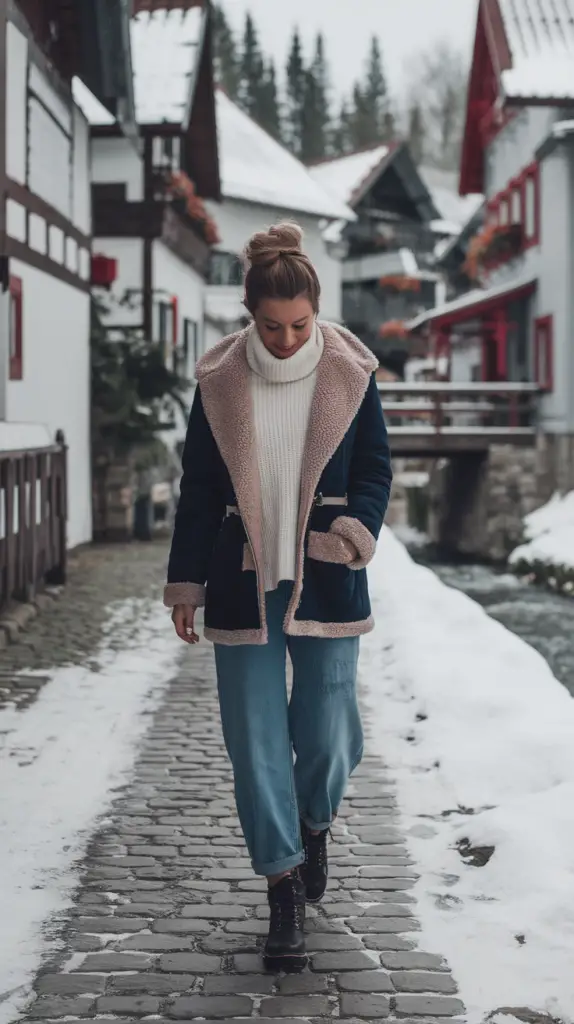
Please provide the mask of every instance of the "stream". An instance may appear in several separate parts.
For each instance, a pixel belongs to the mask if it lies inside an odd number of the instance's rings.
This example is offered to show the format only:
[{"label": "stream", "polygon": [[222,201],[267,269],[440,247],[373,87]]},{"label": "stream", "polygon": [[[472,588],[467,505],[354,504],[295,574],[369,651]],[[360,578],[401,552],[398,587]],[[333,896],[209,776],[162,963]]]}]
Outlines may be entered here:
[{"label": "stream", "polygon": [[478,564],[457,564],[436,560],[427,552],[410,552],[418,562],[432,569],[445,584],[462,591],[482,606],[487,613],[537,650],[546,659],[555,675],[574,697],[574,600],[522,581],[510,574],[492,567]]}]

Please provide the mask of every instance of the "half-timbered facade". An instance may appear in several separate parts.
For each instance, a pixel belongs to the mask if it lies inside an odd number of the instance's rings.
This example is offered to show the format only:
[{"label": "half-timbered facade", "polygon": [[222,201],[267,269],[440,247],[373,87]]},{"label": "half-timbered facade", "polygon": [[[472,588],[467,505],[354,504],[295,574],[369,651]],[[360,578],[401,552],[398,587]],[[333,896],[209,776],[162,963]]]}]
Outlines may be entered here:
[{"label": "half-timbered facade", "polygon": [[574,264],[574,0],[555,4],[547,0],[481,0],[479,6],[460,177],[460,193],[484,192],[486,199],[484,220],[466,246],[464,271],[473,284],[472,290],[415,319],[410,328],[426,334],[432,349],[448,358],[452,380],[537,383],[543,392],[541,424],[548,433],[565,434],[574,432],[574,306],[572,285]]},{"label": "half-timbered facade", "polygon": [[[73,99],[72,80],[78,75],[129,135],[134,131],[132,85],[128,39],[128,21],[122,0],[0,0],[0,449],[36,450],[41,434],[49,445],[60,430],[68,446],[68,547],[91,539],[89,315],[92,236],[90,181],[90,141],[87,121]],[[24,546],[23,533],[30,510],[20,504],[20,549]],[[21,480],[19,502],[24,501]]]},{"label": "half-timbered facade", "polygon": [[[433,305],[441,291],[441,276],[435,269],[436,244],[457,232],[458,228],[452,221],[452,204],[448,212],[442,210],[416,166],[407,145],[398,143],[371,147],[339,158],[325,160],[308,168],[315,181],[354,211],[355,221],[332,228],[326,235],[344,246],[342,302],[344,322],[374,351],[383,366],[401,376],[409,353],[405,322],[416,313]],[[443,187],[439,198],[444,202],[447,189]]]},{"label": "half-timbered facade", "polygon": [[[166,360],[191,379],[204,346],[204,294],[212,244],[218,239],[215,223],[204,205],[204,198],[219,199],[220,192],[211,53],[211,22],[209,5],[201,0],[180,0],[176,3],[137,3],[130,27],[136,118],[140,140],[135,146],[113,119],[87,95],[78,96],[90,120],[92,140],[92,188],[94,219],[94,287],[103,286],[109,310],[108,325],[137,329],[147,338],[165,345]],[[183,417],[167,440],[177,443],[185,435]]]}]

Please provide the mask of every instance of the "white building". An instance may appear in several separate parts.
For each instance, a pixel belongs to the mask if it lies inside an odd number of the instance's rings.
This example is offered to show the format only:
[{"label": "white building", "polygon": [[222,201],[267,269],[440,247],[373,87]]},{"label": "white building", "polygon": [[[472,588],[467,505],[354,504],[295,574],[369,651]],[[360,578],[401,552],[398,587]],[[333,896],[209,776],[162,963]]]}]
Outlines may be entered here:
[{"label": "white building", "polygon": [[434,350],[449,357],[452,380],[538,382],[543,393],[540,426],[551,439],[574,437],[574,304],[572,284],[574,272],[574,0],[565,0],[559,5],[511,0],[481,0],[479,6],[461,167],[460,194],[484,193],[486,197],[486,224],[470,244],[467,256],[468,271],[476,278],[473,290],[416,318],[410,327],[428,335]]},{"label": "white building", "polygon": [[[105,3],[101,0],[56,0],[48,6],[24,0],[0,4],[0,299],[0,459],[7,450],[36,449],[53,443],[56,432],[62,430],[69,448],[67,500],[69,548],[91,539],[90,386],[89,315],[92,236],[88,123],[72,97],[71,76],[79,75],[129,132],[133,119],[126,18],[121,0]],[[20,548],[25,547],[24,532],[33,533],[30,519],[41,522],[52,499],[32,474],[24,491],[20,485],[18,500],[32,505],[21,506],[15,532],[20,534]],[[31,455],[26,472],[35,474],[37,463]],[[40,570],[22,566],[22,571],[37,577]],[[1,588],[0,601],[12,596]],[[3,512],[1,530],[4,539],[6,530]]]},{"label": "white building", "polygon": [[305,232],[304,247],[317,268],[322,287],[321,316],[326,320],[341,321],[341,261],[336,249],[325,240],[324,233],[329,222],[354,220],[354,214],[345,203],[332,196],[312,178],[306,167],[235,105],[223,91],[217,90],[216,102],[222,202],[209,204],[218,227],[221,240],[215,247],[206,304],[208,344],[216,341],[225,333],[238,328],[246,315],[242,302],[242,272],[240,257],[246,242],[253,233],[281,220],[295,220]]},{"label": "white building", "polygon": [[[220,194],[211,52],[211,27],[209,5],[200,1],[194,6],[179,10],[155,1],[136,13],[131,22],[131,48],[133,67],[135,106],[139,137],[135,145],[123,136],[113,118],[78,89],[78,97],[90,118],[92,139],[92,189],[94,208],[94,253],[102,256],[100,284],[108,274],[113,280],[103,293],[110,307],[109,324],[141,330],[143,336],[165,346],[167,364],[176,366],[184,376],[193,377],[195,363],[204,350],[204,316],[205,286],[215,228],[201,200],[206,197],[218,199]],[[184,417],[178,417],[177,428],[164,436],[168,443],[179,444],[185,433]]]}]

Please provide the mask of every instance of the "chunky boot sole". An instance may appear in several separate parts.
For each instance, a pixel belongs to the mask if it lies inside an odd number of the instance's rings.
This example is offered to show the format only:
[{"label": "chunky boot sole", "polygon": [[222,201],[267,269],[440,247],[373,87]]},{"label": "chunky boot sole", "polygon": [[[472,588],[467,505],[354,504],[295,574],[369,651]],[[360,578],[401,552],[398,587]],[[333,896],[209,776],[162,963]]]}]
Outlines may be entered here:
[{"label": "chunky boot sole", "polygon": [[266,971],[278,972],[283,971],[287,973],[300,973],[307,967],[309,960],[308,954],[303,954],[297,955],[289,954],[282,956],[269,956],[264,953],[263,960]]},{"label": "chunky boot sole", "polygon": [[326,885],[324,892],[320,895],[311,899],[307,894],[306,897],[306,903],[313,905],[316,905],[322,902],[326,894],[327,888]]}]

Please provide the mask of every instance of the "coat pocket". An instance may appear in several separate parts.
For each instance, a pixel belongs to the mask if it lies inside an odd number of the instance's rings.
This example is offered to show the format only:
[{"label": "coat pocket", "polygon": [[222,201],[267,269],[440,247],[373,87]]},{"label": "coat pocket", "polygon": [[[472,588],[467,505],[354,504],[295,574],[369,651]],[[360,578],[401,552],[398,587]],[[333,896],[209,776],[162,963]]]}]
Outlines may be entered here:
[{"label": "coat pocket", "polygon": [[309,558],[320,562],[343,565],[348,565],[356,559],[357,553],[354,545],[343,537],[335,533],[327,532],[309,531],[307,554]]}]

